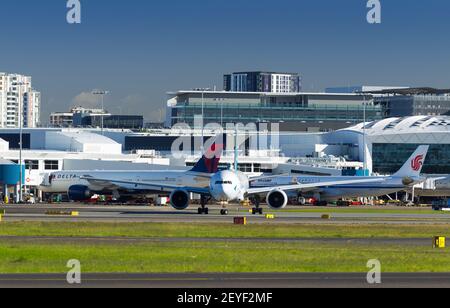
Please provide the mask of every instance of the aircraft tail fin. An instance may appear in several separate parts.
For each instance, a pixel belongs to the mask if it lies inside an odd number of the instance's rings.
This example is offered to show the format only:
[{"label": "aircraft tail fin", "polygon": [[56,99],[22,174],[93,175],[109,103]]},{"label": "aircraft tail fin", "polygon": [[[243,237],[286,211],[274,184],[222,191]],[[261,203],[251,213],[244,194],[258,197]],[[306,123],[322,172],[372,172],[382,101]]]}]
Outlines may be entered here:
[{"label": "aircraft tail fin", "polygon": [[418,148],[407,161],[403,166],[393,177],[410,177],[414,178],[415,177],[419,177],[422,171],[425,160],[428,153],[429,147],[428,145],[424,145],[418,147]]},{"label": "aircraft tail fin", "polygon": [[200,173],[204,173],[213,174],[218,172],[219,170],[219,165],[223,149],[223,145],[221,145],[213,144],[209,149],[190,171]]}]

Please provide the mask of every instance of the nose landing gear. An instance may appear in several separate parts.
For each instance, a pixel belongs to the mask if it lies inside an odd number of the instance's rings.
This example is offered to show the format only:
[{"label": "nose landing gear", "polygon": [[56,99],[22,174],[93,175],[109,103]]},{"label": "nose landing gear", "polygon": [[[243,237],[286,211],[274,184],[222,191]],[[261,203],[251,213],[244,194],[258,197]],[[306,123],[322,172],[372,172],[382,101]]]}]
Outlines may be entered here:
[{"label": "nose landing gear", "polygon": [[221,209],[220,213],[222,216],[226,216],[230,213],[229,212],[227,208],[228,202],[221,202],[222,209]]}]

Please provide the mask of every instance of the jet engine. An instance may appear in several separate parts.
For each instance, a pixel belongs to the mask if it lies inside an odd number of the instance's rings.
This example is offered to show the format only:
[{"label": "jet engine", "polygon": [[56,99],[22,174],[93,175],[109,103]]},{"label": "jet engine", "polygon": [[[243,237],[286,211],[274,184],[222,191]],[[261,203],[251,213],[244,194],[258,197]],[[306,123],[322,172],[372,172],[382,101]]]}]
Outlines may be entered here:
[{"label": "jet engine", "polygon": [[84,201],[90,199],[93,195],[92,193],[87,186],[78,185],[74,185],[69,188],[68,192],[68,196],[70,200],[75,201]]},{"label": "jet engine", "polygon": [[286,207],[288,203],[288,197],[286,193],[284,191],[280,190],[274,190],[267,195],[267,204],[273,209],[282,209]]},{"label": "jet engine", "polygon": [[171,204],[175,209],[180,210],[184,210],[189,207],[190,196],[189,195],[186,191],[178,190],[171,193],[170,200]]}]

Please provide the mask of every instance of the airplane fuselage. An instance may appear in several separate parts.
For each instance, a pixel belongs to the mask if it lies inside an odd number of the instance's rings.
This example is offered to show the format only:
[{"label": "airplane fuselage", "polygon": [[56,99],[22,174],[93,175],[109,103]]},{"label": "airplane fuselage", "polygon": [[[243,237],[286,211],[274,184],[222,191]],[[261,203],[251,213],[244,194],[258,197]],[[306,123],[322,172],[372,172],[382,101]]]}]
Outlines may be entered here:
[{"label": "airplane fuselage", "polygon": [[[147,171],[133,172],[111,171],[77,171],[73,172],[56,172],[49,175],[44,181],[40,188],[44,193],[67,193],[70,187],[77,186],[87,186],[91,191],[99,193],[106,192],[112,192],[117,189],[108,183],[92,183],[88,180],[83,178],[103,178],[120,181],[156,183],[181,186],[207,187],[210,183],[210,178],[207,174],[203,174],[187,171]],[[121,190],[128,190],[132,191],[140,188],[135,185],[130,184],[128,185],[124,184]],[[151,194],[151,191],[146,192]]]},{"label": "airplane fuselage", "polygon": [[322,187],[317,189],[312,189],[308,191],[299,192],[299,195],[306,197],[319,197],[321,201],[332,201],[349,198],[370,197],[377,197],[387,195],[401,191],[409,187],[405,186],[402,178],[386,177],[335,177],[313,176],[300,177],[294,176],[279,176],[281,177],[276,177],[258,180],[251,183],[251,187],[263,187],[294,184],[312,184],[328,182],[352,180],[374,180],[374,182],[370,182],[358,184],[344,185],[338,185],[326,187]]}]

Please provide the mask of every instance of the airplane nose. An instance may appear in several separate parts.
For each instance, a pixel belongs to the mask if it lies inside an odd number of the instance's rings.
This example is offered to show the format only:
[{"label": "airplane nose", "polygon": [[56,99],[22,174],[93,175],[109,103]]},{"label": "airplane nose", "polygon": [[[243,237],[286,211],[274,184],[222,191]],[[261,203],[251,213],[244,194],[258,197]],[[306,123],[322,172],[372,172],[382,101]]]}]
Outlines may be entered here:
[{"label": "airplane nose", "polygon": [[237,191],[235,187],[236,186],[230,186],[225,189],[224,194],[227,201],[232,201],[236,200],[237,196]]},{"label": "airplane nose", "polygon": [[225,194],[224,189],[222,185],[211,185],[211,191],[213,198],[217,201],[222,201],[224,198]]},{"label": "airplane nose", "polygon": [[221,186],[215,189],[217,190],[215,192],[216,196],[216,200],[226,202],[234,200],[234,193],[233,188],[232,190],[230,186]]}]

